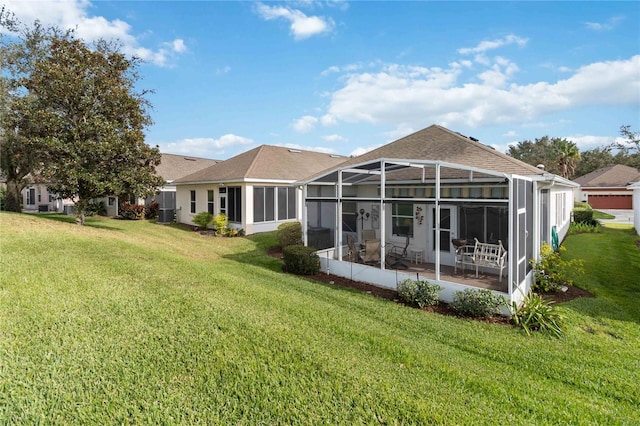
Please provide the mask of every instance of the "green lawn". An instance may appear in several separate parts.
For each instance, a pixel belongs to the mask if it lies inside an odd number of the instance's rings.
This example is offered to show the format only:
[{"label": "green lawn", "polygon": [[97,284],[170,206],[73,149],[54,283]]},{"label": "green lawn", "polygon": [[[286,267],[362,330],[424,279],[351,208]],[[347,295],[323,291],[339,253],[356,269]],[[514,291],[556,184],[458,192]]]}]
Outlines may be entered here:
[{"label": "green lawn", "polygon": [[616,216],[597,210],[593,210],[593,219],[614,219],[615,217]]},{"label": "green lawn", "polygon": [[274,241],[273,234],[233,239],[205,237],[174,226],[91,218],[85,228],[68,223],[69,218],[50,214],[45,217],[0,213],[0,424],[328,424],[397,423],[420,424],[640,424],[640,378],[640,254],[629,231],[605,229],[603,233],[572,236],[566,242],[569,256],[587,256],[589,271],[583,285],[599,297],[576,300],[560,307],[566,318],[566,334],[561,340],[538,334],[529,337],[515,328],[427,313],[350,290],[312,282],[279,272],[280,262],[263,254]]}]

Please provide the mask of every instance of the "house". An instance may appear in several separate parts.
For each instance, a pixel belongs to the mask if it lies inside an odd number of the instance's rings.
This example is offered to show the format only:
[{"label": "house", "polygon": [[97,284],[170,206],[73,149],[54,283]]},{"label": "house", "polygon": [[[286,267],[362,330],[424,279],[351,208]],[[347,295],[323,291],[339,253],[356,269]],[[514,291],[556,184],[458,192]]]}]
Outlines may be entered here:
[{"label": "house", "polygon": [[[543,241],[551,244],[555,235],[561,241],[568,233],[575,183],[498,152],[476,140],[436,125],[424,129],[299,182],[303,187],[305,203],[303,218],[305,243],[318,248],[323,271],[393,289],[405,278],[428,279],[441,285],[440,299],[451,301],[455,291],[471,288],[489,288],[514,301],[522,300],[532,286],[533,274],[529,260],[538,258]],[[363,243],[362,230],[374,233],[379,242],[381,262],[372,264],[353,263],[353,240]],[[477,248],[491,250],[494,262],[473,263],[481,257],[473,254]]]},{"label": "house", "polygon": [[640,181],[640,171],[635,168],[618,164],[599,169],[577,178],[573,180],[581,186],[576,194],[577,201],[583,201],[588,203],[595,209],[633,209],[633,199],[632,194],[627,191],[627,185],[633,182]]},{"label": "house", "polygon": [[176,187],[177,221],[186,224],[193,224],[193,217],[198,213],[205,211],[215,215],[221,213],[226,214],[232,227],[243,229],[246,234],[275,230],[282,222],[301,221],[302,207],[301,189],[293,183],[310,175],[345,162],[346,157],[324,153],[274,146],[262,145],[229,159],[174,181]]},{"label": "house", "polygon": [[638,181],[629,185],[627,189],[632,191],[633,204],[634,208],[634,226],[636,231],[639,236],[640,234],[640,181]]},{"label": "house", "polygon": [[[147,198],[147,203],[154,199],[160,203],[160,221],[163,215],[167,217],[168,221],[172,221],[175,213],[175,187],[172,182],[178,178],[216,164],[218,160],[171,154],[161,154],[161,162],[156,169],[157,174],[167,181],[163,187],[158,189],[158,193]],[[42,183],[30,176],[31,183],[22,190],[24,211],[57,212],[68,214],[72,214],[75,206],[71,199],[61,199],[55,194],[48,191],[46,183]],[[108,216],[116,216],[118,212],[118,199],[114,195],[93,200],[97,202],[104,201]],[[145,200],[139,198],[132,194],[129,198],[130,203],[144,204]]]},{"label": "house", "polygon": [[164,186],[160,188],[154,196],[147,197],[146,204],[150,203],[154,198],[159,204],[159,222],[171,222],[174,220],[176,208],[176,188],[174,181],[180,178],[204,169],[220,162],[220,160],[216,160],[196,157],[182,155],[166,154],[162,154],[161,163],[156,167],[156,171],[166,182]]}]

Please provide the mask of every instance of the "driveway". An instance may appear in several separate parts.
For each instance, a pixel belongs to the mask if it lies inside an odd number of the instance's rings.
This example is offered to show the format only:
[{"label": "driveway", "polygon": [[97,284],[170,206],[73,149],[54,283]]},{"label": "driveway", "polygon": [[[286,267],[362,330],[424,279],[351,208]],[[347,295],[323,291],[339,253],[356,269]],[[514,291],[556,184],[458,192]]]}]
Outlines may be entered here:
[{"label": "driveway", "polygon": [[598,219],[603,223],[613,223],[628,224],[633,226],[634,222],[634,210],[606,209],[598,209],[598,210],[616,217],[613,219]]}]

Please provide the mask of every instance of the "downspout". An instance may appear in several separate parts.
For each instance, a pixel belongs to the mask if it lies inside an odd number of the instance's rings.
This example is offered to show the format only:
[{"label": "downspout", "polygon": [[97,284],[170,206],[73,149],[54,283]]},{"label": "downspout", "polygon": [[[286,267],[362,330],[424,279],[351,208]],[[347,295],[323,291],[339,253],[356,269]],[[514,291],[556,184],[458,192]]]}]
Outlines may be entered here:
[{"label": "downspout", "polygon": [[[508,214],[510,249],[512,255],[508,255],[508,290],[509,300],[513,302],[513,293],[514,269],[514,259],[517,267],[517,248],[515,244],[514,215],[514,194],[514,187],[512,178],[508,176],[509,182],[509,191]],[[516,256],[513,255],[515,250]]]},{"label": "downspout", "polygon": [[343,256],[342,253],[342,185],[343,173],[341,169],[338,172],[337,201],[336,216],[336,234],[334,238],[334,242],[336,246],[337,260],[342,261]]},{"label": "downspout", "polygon": [[302,208],[302,219],[303,241],[303,245],[308,247],[308,212],[307,189],[307,184],[302,185],[302,199],[303,203]]},{"label": "downspout", "polygon": [[434,235],[435,243],[435,276],[437,281],[441,280],[440,279],[440,164],[439,161],[436,165],[436,178],[435,182],[436,186],[435,203],[436,206],[435,211],[435,216],[434,220],[435,226],[435,237]]},{"label": "downspout", "polygon": [[382,271],[386,269],[386,257],[385,253],[386,235],[386,213],[385,209],[386,187],[386,176],[385,163],[383,159],[381,162],[381,172],[380,207],[380,216],[379,220],[380,226],[381,251],[380,255],[381,259],[380,263]]}]

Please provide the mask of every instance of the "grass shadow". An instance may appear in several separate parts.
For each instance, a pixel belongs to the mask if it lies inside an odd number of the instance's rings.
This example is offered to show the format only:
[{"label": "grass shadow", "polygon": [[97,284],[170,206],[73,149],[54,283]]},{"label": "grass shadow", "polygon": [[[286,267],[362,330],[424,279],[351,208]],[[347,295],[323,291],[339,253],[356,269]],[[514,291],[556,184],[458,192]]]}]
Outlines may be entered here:
[{"label": "grass shadow", "polygon": [[[100,229],[119,231],[124,231],[124,228],[119,227],[115,226],[104,225],[105,219],[116,219],[105,217],[100,217],[96,218],[88,217],[85,220],[85,227]],[[61,213],[38,213],[37,217],[62,223],[66,223],[76,225],[76,216],[65,215]]]},{"label": "grass shadow", "polygon": [[224,255],[223,258],[238,262],[261,267],[276,272],[282,272],[283,261],[279,259],[269,255],[268,251],[270,247],[277,245],[276,232],[272,231],[270,232],[258,233],[243,237],[251,243],[252,248],[238,253]]}]

